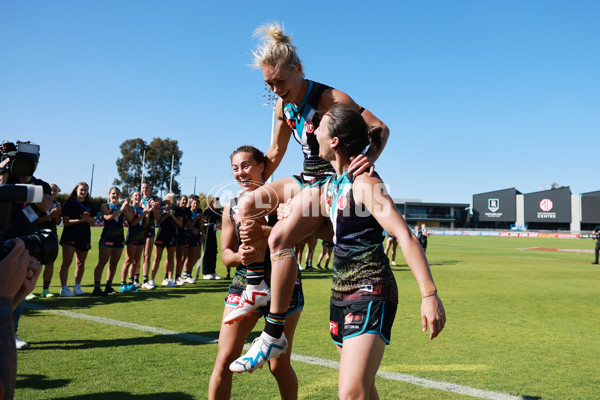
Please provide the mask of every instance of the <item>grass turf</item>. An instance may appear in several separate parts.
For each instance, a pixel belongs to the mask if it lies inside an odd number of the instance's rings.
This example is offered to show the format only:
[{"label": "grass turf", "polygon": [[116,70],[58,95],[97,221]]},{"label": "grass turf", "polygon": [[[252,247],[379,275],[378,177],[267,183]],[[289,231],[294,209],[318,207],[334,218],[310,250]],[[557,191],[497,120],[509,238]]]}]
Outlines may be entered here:
[{"label": "grass turf", "polygon": [[[591,254],[522,250],[529,247],[593,248],[594,242],[585,240],[431,236],[427,255],[449,320],[441,336],[432,341],[420,329],[420,298],[418,288],[398,248],[397,267],[393,267],[401,298],[389,345],[379,371],[399,373],[532,399],[594,399],[600,391],[600,364],[598,360],[599,268],[590,264]],[[26,308],[20,323],[19,336],[31,344],[31,349],[18,352],[18,371],[16,399],[206,399],[209,379],[217,352],[217,345],[159,332],[151,332],[71,317],[46,310]],[[217,339],[228,281],[201,281],[195,285],[125,294],[103,298],[88,297],[40,299],[30,302],[35,305],[184,333],[206,338]],[[337,361],[339,357],[328,333],[328,302],[331,271],[303,273],[306,303],[296,335],[293,353]],[[299,380],[299,397],[305,399],[337,399],[337,369],[292,361]],[[378,377],[377,385],[381,399],[465,399],[473,397]],[[255,373],[234,376],[232,398],[279,399],[277,385],[266,368]],[[84,290],[91,294],[93,269],[97,259],[97,241],[101,230],[93,229],[93,246],[86,263]],[[60,253],[51,291],[58,294]],[[264,325],[260,320],[249,340],[255,337]],[[219,259],[217,271],[223,277],[226,271]],[[73,283],[73,263],[69,284]],[[41,293],[41,280],[35,293]]]}]

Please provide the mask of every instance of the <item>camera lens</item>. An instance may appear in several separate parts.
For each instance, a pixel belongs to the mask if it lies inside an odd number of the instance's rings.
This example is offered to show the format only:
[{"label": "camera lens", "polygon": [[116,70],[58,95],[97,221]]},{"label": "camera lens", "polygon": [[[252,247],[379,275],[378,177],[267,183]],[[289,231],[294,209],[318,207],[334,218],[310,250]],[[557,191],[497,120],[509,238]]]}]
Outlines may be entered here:
[{"label": "camera lens", "polygon": [[58,248],[59,248],[57,236],[49,229],[43,229],[36,233],[36,234],[20,237],[24,242],[25,246],[28,250],[30,255],[34,257],[42,264],[46,264],[54,262],[58,254]]}]

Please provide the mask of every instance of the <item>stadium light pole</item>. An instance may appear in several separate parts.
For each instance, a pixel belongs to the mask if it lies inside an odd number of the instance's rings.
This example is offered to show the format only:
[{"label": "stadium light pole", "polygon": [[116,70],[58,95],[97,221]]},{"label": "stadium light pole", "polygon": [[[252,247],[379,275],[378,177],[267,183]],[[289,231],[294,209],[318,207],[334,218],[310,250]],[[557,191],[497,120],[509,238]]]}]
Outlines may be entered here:
[{"label": "stadium light pole", "polygon": [[[264,87],[265,93],[261,94],[265,101],[263,105],[272,107],[272,119],[271,126],[270,147],[273,143],[274,138],[275,122],[275,112],[276,104],[278,96],[272,92],[268,85],[265,82]],[[273,180],[274,173],[267,179],[267,183],[271,183]]]},{"label": "stadium light pole", "polygon": [[92,168],[91,179],[89,190],[89,197],[92,198],[93,185],[94,175],[94,164],[92,164]]}]

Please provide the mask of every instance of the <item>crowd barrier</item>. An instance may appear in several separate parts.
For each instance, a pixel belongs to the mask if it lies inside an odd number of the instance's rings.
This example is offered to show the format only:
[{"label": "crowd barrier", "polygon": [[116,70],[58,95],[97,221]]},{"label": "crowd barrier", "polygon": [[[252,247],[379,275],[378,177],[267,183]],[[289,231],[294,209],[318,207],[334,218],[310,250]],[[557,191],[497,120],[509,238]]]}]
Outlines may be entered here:
[{"label": "crowd barrier", "polygon": [[540,232],[522,232],[500,231],[483,231],[471,230],[467,231],[455,230],[443,230],[429,229],[429,235],[465,236],[477,236],[500,237],[513,237],[536,238],[553,238],[568,239],[589,238],[590,234],[561,233],[559,232],[556,233]]}]

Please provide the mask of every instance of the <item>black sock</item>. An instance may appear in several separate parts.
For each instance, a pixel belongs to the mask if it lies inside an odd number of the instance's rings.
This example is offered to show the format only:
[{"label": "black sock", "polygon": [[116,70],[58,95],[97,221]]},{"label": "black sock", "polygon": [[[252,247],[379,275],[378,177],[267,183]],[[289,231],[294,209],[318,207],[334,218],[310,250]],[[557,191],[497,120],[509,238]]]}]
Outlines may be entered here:
[{"label": "black sock", "polygon": [[101,284],[101,282],[99,281],[95,281],[94,284],[94,288],[100,288]]},{"label": "black sock", "polygon": [[144,275],[143,278],[143,283],[148,283],[149,279],[148,275]]},{"label": "black sock", "polygon": [[286,317],[286,313],[269,313],[265,319],[265,327],[264,332],[275,338],[280,338],[283,332],[285,325]]},{"label": "black sock", "polygon": [[139,274],[135,274],[134,277],[134,282],[139,283],[139,276],[140,276]]},{"label": "black sock", "polygon": [[49,290],[49,287],[51,282],[49,281],[44,281],[43,284],[43,289],[45,290]]}]

